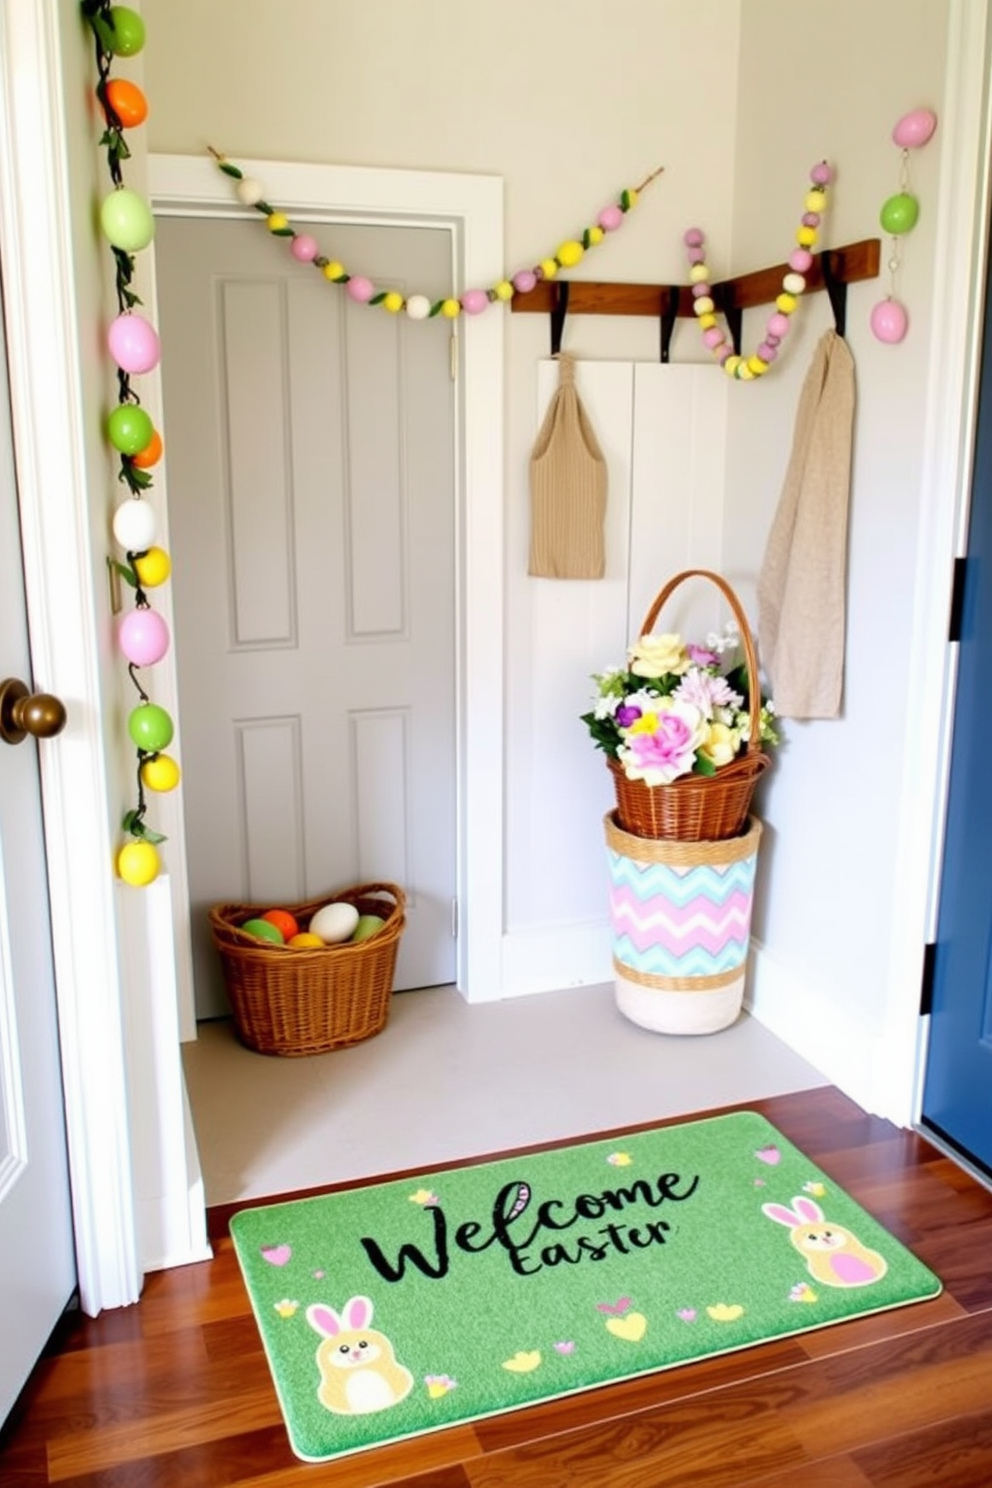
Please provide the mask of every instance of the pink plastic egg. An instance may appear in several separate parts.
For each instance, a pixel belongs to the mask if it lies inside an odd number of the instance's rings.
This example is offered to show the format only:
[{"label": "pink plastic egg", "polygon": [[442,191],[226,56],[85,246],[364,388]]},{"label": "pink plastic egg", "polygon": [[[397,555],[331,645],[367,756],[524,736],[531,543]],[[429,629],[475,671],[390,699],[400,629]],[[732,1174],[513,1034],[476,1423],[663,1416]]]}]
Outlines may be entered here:
[{"label": "pink plastic egg", "polygon": [[902,116],[895,125],[892,132],[892,138],[895,144],[901,148],[918,148],[926,144],[934,133],[937,123],[937,116],[932,110],[925,108],[917,108]]},{"label": "pink plastic egg", "polygon": [[894,344],[900,342],[906,334],[908,327],[908,318],[904,307],[896,299],[888,298],[875,305],[870,316],[870,327],[875,337],[880,341],[887,344]]},{"label": "pink plastic egg", "polygon": [[153,665],[164,657],[169,648],[170,636],[166,622],[157,612],[149,608],[136,608],[123,617],[119,625],[118,636],[121,651],[130,662],[137,666]]},{"label": "pink plastic egg", "polygon": [[160,358],[160,342],[157,332],[145,318],[134,312],[120,314],[111,324],[108,331],[108,345],[112,358],[124,372],[138,374],[148,372],[158,365]]}]

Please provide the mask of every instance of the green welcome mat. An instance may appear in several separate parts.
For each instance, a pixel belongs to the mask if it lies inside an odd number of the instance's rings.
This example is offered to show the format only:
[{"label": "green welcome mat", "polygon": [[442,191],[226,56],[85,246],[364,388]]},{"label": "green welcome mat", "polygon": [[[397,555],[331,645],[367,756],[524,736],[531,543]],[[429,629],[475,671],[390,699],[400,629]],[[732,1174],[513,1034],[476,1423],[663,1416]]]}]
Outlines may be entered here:
[{"label": "green welcome mat", "polygon": [[935,1296],[942,1286],[934,1275],[760,1115],[730,1114],[242,1211],[230,1221],[234,1241],[295,1454],[317,1461]]}]

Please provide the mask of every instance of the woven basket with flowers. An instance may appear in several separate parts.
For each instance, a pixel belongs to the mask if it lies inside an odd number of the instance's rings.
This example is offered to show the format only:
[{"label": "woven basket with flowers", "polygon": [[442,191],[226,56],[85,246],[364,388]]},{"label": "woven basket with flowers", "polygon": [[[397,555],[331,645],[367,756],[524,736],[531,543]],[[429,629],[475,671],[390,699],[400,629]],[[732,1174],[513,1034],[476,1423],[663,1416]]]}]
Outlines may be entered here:
[{"label": "woven basket with flowers", "polygon": [[[718,573],[694,568],[675,575],[658,593],[646,616],[639,639],[629,649],[626,666],[597,676],[594,707],[582,717],[596,746],[604,751],[616,790],[618,826],[635,836],[691,842],[730,839],[744,830],[756,784],[771,761],[764,749],[778,743],[772,703],[761,696],[755,647],[743,609],[731,586]],[[735,617],[720,635],[710,635],[704,644],[685,643],[679,633],[652,634],[664,606],[680,585],[696,577],[715,583]]]}]

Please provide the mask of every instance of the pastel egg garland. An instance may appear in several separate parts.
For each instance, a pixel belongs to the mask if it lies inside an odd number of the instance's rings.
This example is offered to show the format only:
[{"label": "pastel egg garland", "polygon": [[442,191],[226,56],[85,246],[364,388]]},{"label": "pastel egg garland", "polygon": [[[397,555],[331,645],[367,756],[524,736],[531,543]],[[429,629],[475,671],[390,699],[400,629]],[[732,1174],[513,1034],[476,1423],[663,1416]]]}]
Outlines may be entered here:
[{"label": "pastel egg garland", "polygon": [[789,331],[792,317],[806,288],[806,276],[813,262],[813,254],[827,202],[827,188],[834,179],[834,170],[825,160],[812,166],[802,217],[795,236],[796,246],[791,253],[773,313],[768,320],[764,338],[752,355],[737,354],[723,327],[719,326],[706,258],[704,233],[698,228],[688,229],[682,238],[688,253],[690,283],[694,300],[693,309],[703,334],[703,341],[728,376],[740,381],[750,381],[764,375],[777,358],[782,341]]},{"label": "pastel egg garland", "polygon": [[151,702],[138,677],[138,669],[156,664],[167,654],[172,640],[165,620],[150,606],[145,590],[166,582],[171,566],[167,552],[154,546],[157,523],[154,509],[144,497],[153,482],[149,471],[162,456],[162,441],[131,382],[131,377],[153,371],[160,359],[160,341],[155,327],[134,308],[141,302],[133,290],[134,254],[146,248],[154,238],[154,217],[146,201],[124,185],[121,164],[131,156],[124,132],[143,123],[149,110],[142,90],[129,80],[109,77],[114,58],[135,56],[145,44],[145,25],[135,10],[103,0],[82,0],[81,10],[95,37],[98,80],[95,91],[107,127],[100,142],[106,149],[112,188],[101,204],[98,221],[114,255],[118,312],[107,331],[107,347],[117,371],[118,401],[106,420],[107,441],[120,458],[119,479],[131,492],[114,513],[112,525],[115,540],[124,551],[127,563],[112,562],[113,569],[134,589],[135,605],[117,624],[117,641],[140,699],[127,718],[128,735],[137,752],[137,805],[124,815],[122,826],[127,838],[117,852],[116,869],[122,880],[138,888],[154,881],[162,867],[157,847],[165,838],[145,825],[146,790],[172,790],[181,777],[176,761],[162,753],[175,732],[168,711]]},{"label": "pastel egg garland", "polygon": [[220,170],[234,181],[238,202],[261,213],[271,234],[289,239],[291,255],[301,263],[313,264],[329,282],[342,286],[352,302],[381,308],[392,314],[404,313],[415,322],[439,317],[453,320],[462,315],[476,316],[495,304],[507,304],[515,295],[530,293],[542,280],[553,280],[561,270],[575,267],[589,249],[598,245],[622,225],[628,212],[636,205],[642,192],[664,171],[662,166],[651,173],[638,187],[622,190],[618,201],[602,208],[594,224],[584,229],[580,236],[564,240],[553,255],[543,258],[534,266],[504,277],[487,288],[469,288],[460,295],[434,300],[418,292],[405,297],[399,290],[378,288],[366,275],[350,273],[340,261],[322,255],[312,234],[294,229],[285,213],[268,204],[263,185],[213,148],[209,150]]},{"label": "pastel egg garland", "polygon": [[892,140],[901,151],[898,190],[883,202],[879,215],[880,225],[891,238],[891,250],[887,265],[889,273],[889,293],[872,308],[869,322],[872,333],[882,344],[899,344],[908,332],[909,318],[906,309],[896,294],[898,277],[901,266],[900,238],[915,228],[919,215],[919,202],[910,188],[909,152],[928,143],[937,126],[937,116],[931,109],[917,107],[901,117],[892,128]]}]

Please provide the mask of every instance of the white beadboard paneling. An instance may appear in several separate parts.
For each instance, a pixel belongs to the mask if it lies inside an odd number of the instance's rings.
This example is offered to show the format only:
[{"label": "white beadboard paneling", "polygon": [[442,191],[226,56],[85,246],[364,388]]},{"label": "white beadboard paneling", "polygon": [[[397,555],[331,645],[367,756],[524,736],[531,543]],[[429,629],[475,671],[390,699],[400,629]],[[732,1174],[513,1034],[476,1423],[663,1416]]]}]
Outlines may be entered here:
[{"label": "white beadboard paneling", "polygon": [[233,578],[233,645],[295,645],[296,631],[292,560],[293,538],[292,477],[287,419],[288,387],[285,286],[277,283],[234,281],[221,283],[220,350],[228,491],[229,557]]},{"label": "white beadboard paneling", "polygon": [[273,904],[302,901],[305,897],[304,850],[305,818],[301,762],[301,720],[297,715],[282,718],[243,720],[235,725],[236,755],[245,836],[243,880],[251,903],[271,900]]},{"label": "white beadboard paneling", "polygon": [[[408,887],[414,882],[409,863],[408,794],[410,775],[410,711],[406,708],[353,712],[349,720],[356,808],[359,874],[361,881],[384,880]],[[411,893],[410,904],[416,901]]]},{"label": "white beadboard paneling", "polygon": [[350,560],[346,566],[348,593],[348,631],[352,640],[401,635],[405,627],[405,454],[403,436],[404,394],[399,334],[404,322],[388,313],[370,316],[367,306],[348,303],[344,319],[348,365],[347,408],[346,541]]}]

